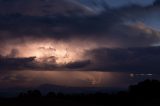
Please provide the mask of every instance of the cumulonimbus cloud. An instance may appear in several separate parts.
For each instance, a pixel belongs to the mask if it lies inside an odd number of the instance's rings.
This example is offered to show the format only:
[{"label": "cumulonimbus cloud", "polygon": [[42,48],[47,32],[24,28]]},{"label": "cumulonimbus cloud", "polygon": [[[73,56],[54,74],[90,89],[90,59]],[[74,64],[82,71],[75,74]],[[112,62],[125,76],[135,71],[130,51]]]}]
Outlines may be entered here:
[{"label": "cumulonimbus cloud", "polygon": [[[132,5],[127,7],[123,7],[115,9],[107,8],[107,10],[97,14],[87,15],[89,14],[78,14],[79,12],[75,11],[71,11],[70,15],[66,15],[66,11],[64,11],[60,14],[48,15],[39,13],[33,15],[31,14],[23,14],[17,10],[13,10],[16,12],[4,12],[8,14],[3,14],[0,11],[0,40],[1,38],[0,47],[0,54],[2,55],[6,48],[10,48],[15,45],[30,44],[30,42],[40,42],[46,39],[57,41],[63,41],[68,43],[74,40],[81,41],[87,41],[86,46],[91,44],[87,42],[94,42],[95,48],[91,48],[84,53],[85,57],[88,57],[78,61],[70,62],[64,65],[59,65],[53,62],[52,64],[43,62],[40,63],[35,60],[35,57],[30,57],[18,58],[14,55],[18,53],[15,48],[8,56],[9,57],[1,56],[0,61],[0,66],[2,71],[5,70],[57,70],[83,70],[107,71],[130,72],[149,72],[152,68],[153,72],[158,73],[159,68],[159,47],[156,48],[151,46],[160,42],[160,32],[150,27],[143,22],[147,15],[158,13],[160,9],[159,3],[155,2],[154,5],[147,6],[145,7],[136,5]],[[1,2],[5,3],[8,1],[1,0]],[[12,2],[9,0],[7,6]],[[27,11],[22,8],[21,12],[22,11]],[[3,9],[8,7],[2,7]],[[63,9],[58,10],[62,11]],[[113,45],[110,47],[108,46]],[[130,49],[123,49],[128,48]]]}]

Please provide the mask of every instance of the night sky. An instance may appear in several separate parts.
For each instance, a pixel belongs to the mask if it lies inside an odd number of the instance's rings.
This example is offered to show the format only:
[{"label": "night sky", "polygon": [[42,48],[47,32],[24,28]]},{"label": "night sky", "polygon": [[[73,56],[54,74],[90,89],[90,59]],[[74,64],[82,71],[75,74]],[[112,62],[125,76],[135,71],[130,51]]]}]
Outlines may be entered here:
[{"label": "night sky", "polygon": [[153,79],[160,79],[160,0],[0,0],[0,88],[27,87],[36,87],[47,84],[60,86],[81,87],[103,87],[124,88],[131,84],[133,84],[148,78]]}]

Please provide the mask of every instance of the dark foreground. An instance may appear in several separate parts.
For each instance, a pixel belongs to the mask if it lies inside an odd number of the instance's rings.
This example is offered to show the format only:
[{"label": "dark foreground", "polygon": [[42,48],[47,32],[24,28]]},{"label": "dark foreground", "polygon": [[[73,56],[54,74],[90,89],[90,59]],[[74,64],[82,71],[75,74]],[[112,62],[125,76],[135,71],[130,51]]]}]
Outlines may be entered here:
[{"label": "dark foreground", "polygon": [[47,96],[42,96],[40,92],[38,90],[30,91],[26,92],[28,93],[23,93],[19,94],[19,96],[15,98],[0,98],[0,106],[160,106],[160,82],[156,80],[147,80],[145,81],[133,86],[130,86],[126,92],[121,92],[114,94],[103,93],[87,94],[76,94],[70,95],[58,93],[58,94],[51,92],[46,95]]}]

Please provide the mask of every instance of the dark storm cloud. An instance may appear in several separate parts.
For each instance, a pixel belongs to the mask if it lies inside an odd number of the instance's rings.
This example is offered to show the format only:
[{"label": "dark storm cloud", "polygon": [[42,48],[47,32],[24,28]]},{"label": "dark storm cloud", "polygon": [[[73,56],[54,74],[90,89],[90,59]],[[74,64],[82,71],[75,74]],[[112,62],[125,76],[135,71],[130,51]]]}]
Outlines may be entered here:
[{"label": "dark storm cloud", "polygon": [[0,70],[3,71],[9,70],[7,71],[16,70],[23,70],[27,68],[34,68],[30,66],[32,65],[29,65],[34,61],[34,57],[26,58],[14,58],[2,57],[1,55],[0,60]]},{"label": "dark storm cloud", "polygon": [[154,4],[155,6],[159,6],[160,5],[160,1],[159,0],[155,0]]},{"label": "dark storm cloud", "polygon": [[91,14],[91,12],[90,11],[85,9],[82,5],[79,4],[74,2],[74,0],[26,0],[0,0],[0,13],[1,15],[18,14],[33,16],[42,16],[60,14],[64,14],[66,15],[74,13],[79,12],[82,14]]},{"label": "dark storm cloud", "polygon": [[54,64],[50,62],[42,61],[44,62],[39,62],[35,60],[36,57],[20,58],[16,58],[2,57],[1,55],[0,60],[0,70],[1,72],[10,71],[26,71],[30,70],[35,71],[55,71],[60,70],[58,71],[64,70],[68,70],[69,68],[70,72],[72,70],[78,70],[83,69],[89,65],[90,63],[90,61],[88,60],[80,61],[72,62],[67,64],[61,65],[56,64],[56,63]]},{"label": "dark storm cloud", "polygon": [[[136,5],[130,5],[122,7],[118,9],[117,8],[117,13],[118,11],[119,15],[125,16],[122,18],[126,19],[129,19],[133,21],[139,20],[144,21],[147,17],[149,20],[152,16],[153,18],[155,14],[159,17],[160,17],[159,13],[160,7],[159,0],[156,1],[151,5],[143,7],[144,6]],[[149,16],[151,17],[148,17]]]},{"label": "dark storm cloud", "polygon": [[[108,9],[107,7],[107,10],[99,14],[93,15],[74,15],[80,13],[76,11],[72,12],[76,14],[70,14],[70,16],[63,14],[56,14],[49,16],[44,15],[40,16],[38,15],[34,16],[20,13],[12,12],[9,14],[1,14],[0,19],[0,38],[2,41],[7,41],[17,39],[21,41],[22,39],[26,40],[27,38],[40,39],[49,38],[61,40],[70,40],[74,38],[88,39],[94,42],[107,44],[107,42],[112,42],[123,47],[123,46],[127,47],[140,46],[148,46],[152,44],[153,43],[159,42],[159,36],[157,36],[157,31],[154,30],[144,25],[144,29],[129,27],[131,26],[125,23],[130,22],[135,23],[133,22],[141,21],[143,22],[144,16],[149,15],[153,12],[158,11],[160,10],[159,6],[156,2],[155,5],[144,7],[132,5],[127,7],[124,7],[116,9]],[[11,1],[5,1],[5,3],[7,2],[9,5]],[[149,33],[145,30],[148,30],[152,33]],[[65,10],[64,13],[66,13]]]},{"label": "dark storm cloud", "polygon": [[[46,62],[38,62],[36,61],[36,57],[17,58],[17,57],[14,58],[1,56],[0,59],[0,71],[23,71],[27,70],[40,71],[50,70],[54,70],[58,69],[59,66],[57,64],[51,63],[53,64]],[[62,68],[61,66],[60,70]]]},{"label": "dark storm cloud", "polygon": [[40,38],[38,37],[62,39],[64,40],[68,38],[69,39],[78,37],[78,38],[82,37],[82,38],[86,37],[87,33],[89,38],[98,34],[104,34],[109,27],[120,22],[120,19],[114,17],[114,14],[106,13],[108,14],[104,14],[96,16],[90,16],[80,17],[74,16],[70,17],[62,16],[49,17],[43,16],[39,17],[27,16],[23,16],[19,14],[17,14],[6,16],[0,16],[0,28],[1,32],[8,33],[10,34],[2,36],[3,37],[12,37],[12,39],[22,37],[27,37]]},{"label": "dark storm cloud", "polygon": [[145,48],[136,48],[120,49],[120,48],[115,49],[101,48],[93,50],[87,52],[87,55],[89,55],[91,59],[92,63],[91,67],[90,65],[90,70],[95,70],[108,71],[124,72],[141,73],[151,73],[149,72],[156,73],[160,73],[160,65],[159,67],[160,59],[160,47],[147,47]]},{"label": "dark storm cloud", "polygon": [[[125,46],[147,46],[153,43],[158,42],[159,42],[159,36],[157,36],[157,32],[152,29],[148,28],[144,26],[143,25],[144,29],[135,28],[139,26],[131,27],[130,25],[126,25],[120,24],[120,19],[116,19],[115,17],[111,17],[114,15],[105,16],[101,15],[103,16],[90,17],[84,18],[86,19],[76,18],[72,18],[58,17],[54,19],[50,18],[42,18],[44,17],[36,18],[19,16],[17,17],[13,16],[13,17],[8,19],[8,20],[1,19],[0,24],[1,35],[0,37],[2,41],[7,41],[16,39],[20,39],[31,38],[37,39],[50,38],[61,40],[67,40],[75,38],[87,39],[92,40],[98,43],[101,42],[105,42],[109,41],[114,43],[115,41],[118,45]],[[150,32],[149,34],[146,30],[147,30],[151,31]]]},{"label": "dark storm cloud", "polygon": [[[70,10],[65,11],[66,6],[63,10],[61,5],[59,8],[52,8],[45,10],[37,10],[42,6],[34,7],[37,2],[38,6],[40,1],[37,0],[33,2],[32,6],[28,11],[29,1],[22,2],[21,0],[16,0],[17,2],[10,0],[0,0],[0,18],[0,38],[1,40],[0,47],[4,47],[4,42],[9,44],[12,41],[16,40],[19,45],[29,38],[29,40],[34,41],[37,39],[41,41],[42,40],[47,39],[62,40],[66,41],[74,39],[86,39],[91,41],[98,45],[102,42],[105,46],[110,42],[117,44],[116,46],[123,48],[124,47],[144,47],[146,48],[114,49],[98,48],[94,50],[89,50],[86,54],[86,56],[90,57],[90,60],[79,61],[70,63],[64,66],[57,66],[57,64],[43,63],[36,62],[34,57],[28,58],[16,58],[15,55],[19,52],[14,49],[8,57],[0,57],[0,69],[3,70],[44,70],[69,69],[82,69],[106,71],[131,72],[142,72],[146,73],[150,71],[157,73],[160,68],[158,64],[160,59],[160,47],[154,48],[147,47],[160,42],[160,32],[153,29],[144,24],[144,20],[153,14],[158,14],[160,9],[158,1],[153,4],[155,5],[146,6],[132,5],[124,7],[113,9],[106,8],[106,10],[97,14],[90,14],[89,10],[83,6],[78,7],[80,10],[76,8],[75,4],[66,4],[71,6]],[[81,10],[85,11],[85,14],[78,14],[83,13]],[[48,10],[54,10],[49,12],[45,12]],[[47,5],[45,8],[52,7]],[[62,3],[65,5],[66,1]],[[3,48],[0,53],[3,52]],[[16,7],[18,4],[19,8]],[[160,17],[159,15],[156,17]]]},{"label": "dark storm cloud", "polygon": [[91,61],[87,60],[83,61],[78,61],[69,63],[65,65],[66,68],[73,69],[80,69],[78,70],[86,68],[87,66],[91,64]]},{"label": "dark storm cloud", "polygon": [[133,73],[160,74],[159,69],[160,71],[160,64],[159,66],[160,60],[160,47],[147,47],[145,48],[128,48],[124,49],[120,48],[116,48],[112,49],[104,48],[95,49],[87,51],[85,55],[88,59],[89,60],[85,60],[72,62],[65,64],[59,65],[55,63],[55,64],[48,62],[42,61],[44,62],[39,62],[35,60],[35,57],[25,58],[15,58],[1,57],[0,60],[0,67],[1,71],[13,71],[17,70],[21,71],[26,70],[40,71],[44,71],[48,70],[55,71],[59,70],[59,71],[63,70],[76,71],[80,70],[87,71],[95,71],[114,72],[122,72]]}]

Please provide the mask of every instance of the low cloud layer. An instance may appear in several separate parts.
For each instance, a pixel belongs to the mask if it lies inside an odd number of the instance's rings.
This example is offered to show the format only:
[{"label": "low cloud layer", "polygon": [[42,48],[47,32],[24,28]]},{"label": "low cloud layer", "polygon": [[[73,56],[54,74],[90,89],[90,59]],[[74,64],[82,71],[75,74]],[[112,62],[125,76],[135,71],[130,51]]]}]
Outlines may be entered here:
[{"label": "low cloud layer", "polygon": [[121,72],[125,72],[142,73],[159,73],[159,69],[160,69],[159,65],[158,65],[160,61],[159,60],[160,56],[159,54],[160,52],[160,48],[158,47],[148,47],[144,48],[137,48],[119,49],[108,49],[106,48],[96,49],[88,52],[87,54],[90,55],[93,62],[93,64],[91,67],[91,69],[96,70],[100,70],[104,71],[108,70]]},{"label": "low cloud layer", "polygon": [[25,58],[13,58],[1,57],[0,59],[0,63],[1,71],[15,71],[19,70],[21,71],[26,70],[45,71],[43,70],[52,71],[58,71],[56,70],[63,71],[79,71],[88,71],[95,71],[114,72],[118,72],[137,73],[150,73],[159,74],[159,70],[160,68],[158,64],[159,64],[160,60],[160,48],[158,47],[147,47],[145,48],[135,48],[121,49],[119,48],[115,49],[101,48],[88,51],[85,52],[85,56],[87,57],[86,61],[85,59],[80,61],[69,62],[65,64],[59,64],[51,62],[45,62],[47,61],[40,62],[36,61],[35,57]]}]

